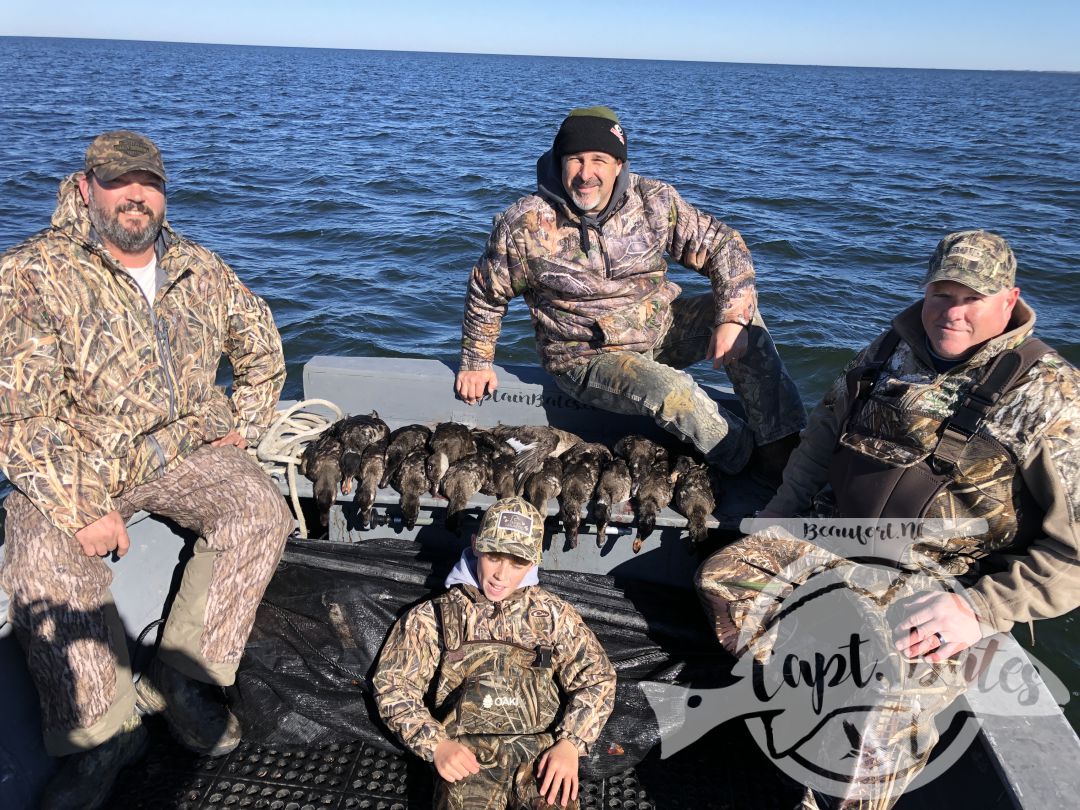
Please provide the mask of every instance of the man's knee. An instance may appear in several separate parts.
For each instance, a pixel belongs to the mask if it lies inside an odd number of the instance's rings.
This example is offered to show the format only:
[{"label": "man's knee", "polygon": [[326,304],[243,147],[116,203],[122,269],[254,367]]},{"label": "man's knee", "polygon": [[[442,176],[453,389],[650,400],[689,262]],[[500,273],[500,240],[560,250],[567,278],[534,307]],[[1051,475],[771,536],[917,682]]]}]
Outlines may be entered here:
[{"label": "man's knee", "polygon": [[293,516],[283,496],[275,488],[258,490],[257,494],[253,493],[249,518],[253,522],[252,531],[264,536],[275,549],[282,547],[294,526]]},{"label": "man's knee", "polygon": [[673,369],[669,371],[665,369],[665,373],[659,376],[650,394],[650,398],[655,404],[653,408],[655,417],[668,422],[679,423],[697,419],[714,419],[717,412],[717,405],[689,373]]},{"label": "man's knee", "polygon": [[259,512],[264,513],[269,527],[275,531],[286,535],[291,531],[293,524],[293,518],[292,513],[284,497],[271,482],[270,486],[260,489],[254,499],[253,507]]},{"label": "man's knee", "polygon": [[729,593],[725,583],[733,581],[734,573],[740,563],[738,555],[735,550],[736,542],[713,553],[698,567],[694,577],[694,585],[699,595],[713,599],[722,598]]},{"label": "man's knee", "polygon": [[97,607],[106,596],[112,580],[112,572],[101,558],[86,555],[76,540],[56,528],[21,492],[14,492],[7,499],[4,531],[6,544],[3,561],[0,565],[0,585],[10,597],[13,606],[18,603],[67,603],[71,601],[83,608]]},{"label": "man's knee", "polygon": [[231,446],[216,449],[225,454],[226,462],[222,467],[223,476],[229,479],[228,484],[233,491],[232,497],[241,507],[228,515],[228,519],[239,522],[248,532],[257,533],[273,540],[280,546],[292,530],[294,522],[291,511],[275,483],[247,453]]},{"label": "man's knee", "polygon": [[737,583],[762,580],[762,572],[747,562],[747,554],[753,550],[753,541],[751,537],[744,537],[713,553],[699,566],[694,577],[694,584],[699,595],[712,601],[721,600],[726,601],[745,596]]}]

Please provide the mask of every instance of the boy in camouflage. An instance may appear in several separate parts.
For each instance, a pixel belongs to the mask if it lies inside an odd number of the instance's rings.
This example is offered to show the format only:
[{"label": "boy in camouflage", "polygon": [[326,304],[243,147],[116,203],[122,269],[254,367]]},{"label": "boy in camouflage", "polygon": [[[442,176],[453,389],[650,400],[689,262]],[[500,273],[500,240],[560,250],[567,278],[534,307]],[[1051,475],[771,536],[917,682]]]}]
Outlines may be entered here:
[{"label": "boy in camouflage", "polygon": [[[521,497],[496,501],[485,514],[478,533],[446,581],[449,591],[410,610],[393,628],[379,658],[374,683],[379,715],[412,752],[433,763],[439,776],[434,804],[439,808],[498,810],[510,808],[578,807],[578,759],[598,737],[614,705],[616,675],[599,642],[572,606],[538,586],[536,571],[542,559],[543,516]],[[433,679],[436,683],[434,713],[423,701]],[[567,698],[560,700],[559,686]]]}]

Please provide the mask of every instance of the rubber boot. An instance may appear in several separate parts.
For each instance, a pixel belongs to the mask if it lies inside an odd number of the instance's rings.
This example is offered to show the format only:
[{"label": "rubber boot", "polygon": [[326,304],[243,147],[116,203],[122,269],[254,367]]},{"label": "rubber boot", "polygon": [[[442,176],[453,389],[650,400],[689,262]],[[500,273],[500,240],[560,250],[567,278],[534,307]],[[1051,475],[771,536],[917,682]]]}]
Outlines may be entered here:
[{"label": "rubber boot", "polygon": [[147,748],[148,735],[137,712],[133,713],[117,734],[97,747],[68,756],[48,784],[41,801],[41,810],[94,810],[105,805],[121,770],[142,758]]},{"label": "rubber boot", "polygon": [[171,733],[176,740],[193,752],[213,757],[223,756],[236,748],[241,738],[241,725],[225,704],[220,686],[194,680],[155,659],[148,670],[135,685],[137,706],[144,712],[150,714],[163,713]]},{"label": "rubber boot", "polygon": [[747,466],[747,470],[752,480],[761,485],[773,490],[778,489],[783,479],[783,472],[791,454],[798,445],[800,440],[800,433],[793,433],[777,440],[755,447],[750,460]]}]

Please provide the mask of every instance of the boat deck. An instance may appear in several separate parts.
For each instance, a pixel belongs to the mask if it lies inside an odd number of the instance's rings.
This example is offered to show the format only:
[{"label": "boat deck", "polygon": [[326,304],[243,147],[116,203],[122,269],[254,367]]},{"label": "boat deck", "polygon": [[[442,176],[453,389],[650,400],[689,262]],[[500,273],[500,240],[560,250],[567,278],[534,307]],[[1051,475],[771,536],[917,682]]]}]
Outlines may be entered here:
[{"label": "boat deck", "polygon": [[[276,748],[243,742],[232,754],[218,758],[197,757],[171,741],[161,721],[153,717],[147,721],[153,737],[150,752],[144,761],[124,774],[109,806],[117,810],[171,808],[178,810],[217,810],[225,808],[264,810],[403,810],[431,807],[432,775],[429,765],[412,756],[392,754],[363,744],[333,744],[306,750]],[[798,803],[802,789],[781,775],[756,746],[743,723],[734,721],[718,728],[692,746],[665,760],[654,752],[637,767],[601,781],[583,781],[578,791],[582,810],[792,810]],[[902,797],[896,810],[954,810],[958,806],[997,810],[1015,808],[1010,795],[999,780],[983,746],[975,742],[948,775]]]},{"label": "boat deck", "polygon": [[[109,806],[119,808],[270,808],[284,810],[430,807],[431,773],[427,765],[410,756],[388,753],[359,742],[293,750],[245,741],[230,756],[213,759],[194,756],[172,742],[160,719],[148,718],[152,742],[148,757],[122,775]],[[537,368],[500,369],[500,394],[472,410],[451,396],[452,370],[433,360],[318,357],[305,366],[305,396],[334,400],[346,413],[367,413],[376,407],[391,426],[452,419],[474,425],[547,423],[593,436],[598,425],[611,435],[645,431],[641,421],[584,411],[566,400]],[[793,808],[802,793],[763,754],[742,721],[726,723],[668,760],[655,750],[633,770],[580,786],[581,807],[638,810],[661,808]],[[1080,777],[1074,767],[1080,744],[1060,713],[1043,717],[997,717],[978,713],[983,729],[964,755],[944,776],[902,798],[898,808],[1011,807],[1066,807],[1074,804]],[[139,514],[128,526],[134,533],[131,553],[120,561],[109,561],[118,608],[126,625],[135,670],[141,670],[152,651],[152,641],[139,634],[158,618],[172,588],[185,541],[165,522]],[[6,687],[0,726],[0,807],[28,808],[54,766],[43,752],[33,689],[9,625],[0,616],[0,680]],[[545,568],[612,574],[685,586],[697,560],[688,551],[683,519],[669,509],[640,555],[632,555],[621,534],[612,535],[601,550],[587,533],[577,549],[565,549],[562,536],[554,533],[545,554]],[[410,534],[393,524],[397,493],[385,491],[378,510],[388,522],[378,531],[357,529],[348,502],[334,506],[332,539],[349,544],[391,534],[439,547],[464,542],[441,529],[441,500],[428,501],[424,523]],[[715,517],[718,536],[736,529],[739,517],[762,505],[767,494],[733,478]],[[486,503],[481,495],[471,507],[475,517]],[[721,390],[713,396],[731,402]],[[7,602],[0,592],[0,614]]]}]

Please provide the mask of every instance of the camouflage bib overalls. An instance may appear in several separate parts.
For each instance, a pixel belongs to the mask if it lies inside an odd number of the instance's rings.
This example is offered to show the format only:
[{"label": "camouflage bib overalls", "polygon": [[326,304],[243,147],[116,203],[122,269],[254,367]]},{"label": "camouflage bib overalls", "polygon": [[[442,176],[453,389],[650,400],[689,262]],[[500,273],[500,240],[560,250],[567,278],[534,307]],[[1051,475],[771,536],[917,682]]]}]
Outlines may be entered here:
[{"label": "camouflage bib overalls", "polygon": [[[434,604],[444,652],[439,670],[440,693],[448,693],[437,709],[450,737],[470,747],[482,767],[479,773],[454,783],[438,780],[434,805],[441,810],[495,810],[551,807],[539,795],[534,766],[537,757],[555,743],[552,730],[561,702],[552,667],[553,647],[540,645],[530,648],[507,642],[468,639],[461,609],[446,599],[437,599]],[[536,637],[543,637],[543,629],[537,627]],[[575,800],[566,806],[576,808],[579,804]]]},{"label": "camouflage bib overalls", "polygon": [[824,517],[893,519],[985,520],[987,527],[945,540],[930,538],[915,544],[914,550],[930,557],[945,573],[974,579],[979,573],[979,561],[1001,548],[1026,545],[1038,530],[1041,517],[1021,484],[1017,459],[1006,447],[979,430],[997,402],[1050,348],[1033,337],[1016,349],[1000,353],[977,379],[951,415],[944,419],[903,412],[888,395],[870,397],[884,365],[898,344],[899,334],[890,330],[870,361],[854,368],[847,376],[852,405],[829,469],[829,487],[814,507],[817,514]]}]

